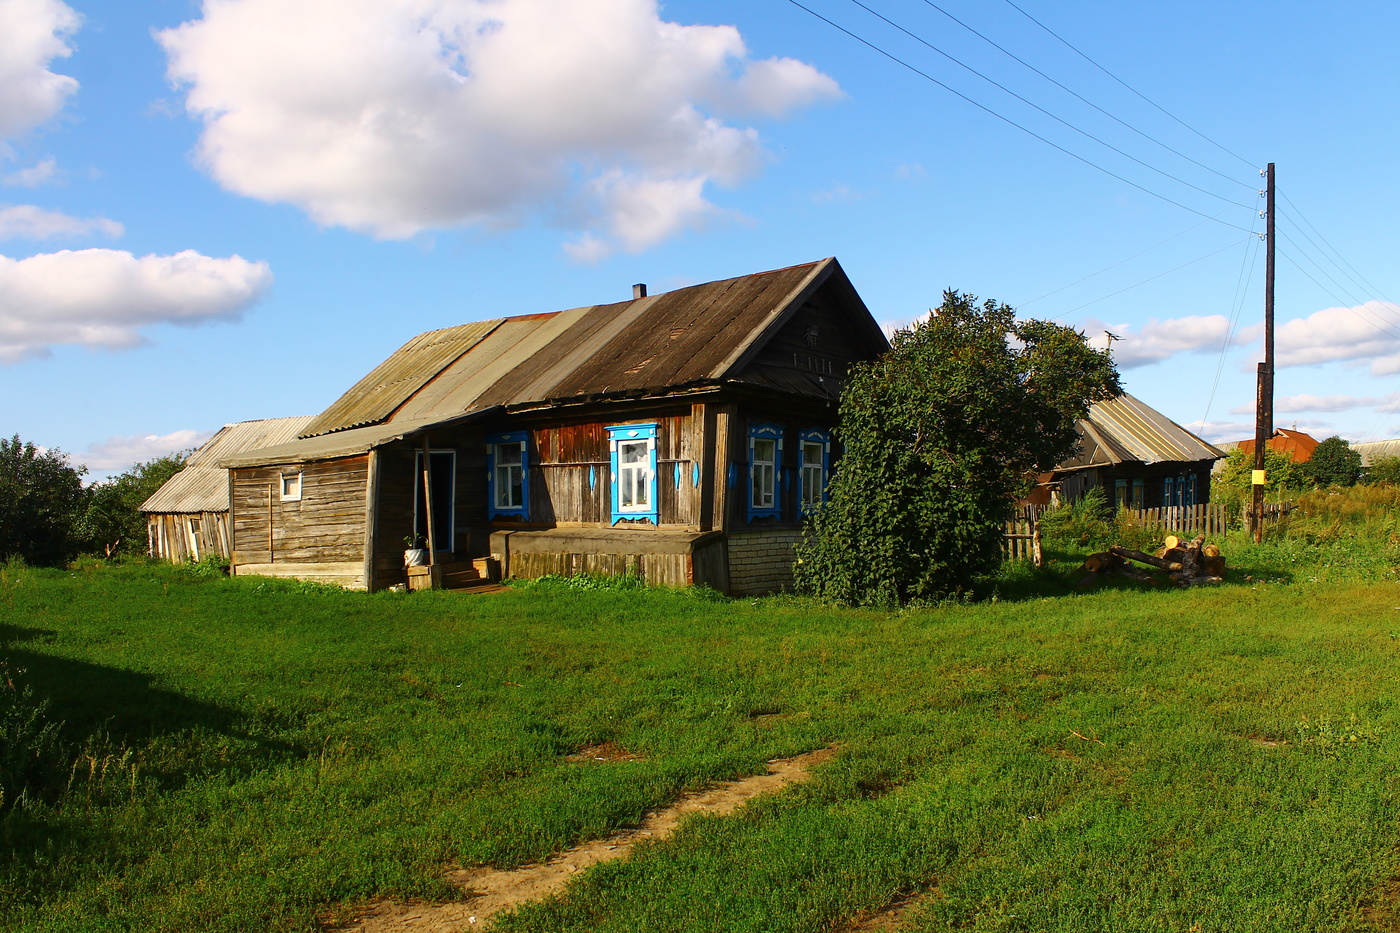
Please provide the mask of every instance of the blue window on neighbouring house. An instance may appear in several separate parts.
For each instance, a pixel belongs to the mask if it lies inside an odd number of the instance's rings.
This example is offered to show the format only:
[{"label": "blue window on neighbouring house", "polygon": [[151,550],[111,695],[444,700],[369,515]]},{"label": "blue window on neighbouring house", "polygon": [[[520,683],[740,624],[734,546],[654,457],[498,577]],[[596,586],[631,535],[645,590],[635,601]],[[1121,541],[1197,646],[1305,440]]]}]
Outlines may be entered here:
[{"label": "blue window on neighbouring house", "polygon": [[800,452],[799,483],[799,499],[802,512],[807,514],[818,510],[825,501],[829,467],[830,441],[828,432],[818,429],[808,429],[800,432],[799,437]]},{"label": "blue window on neighbouring house", "polygon": [[1139,510],[1145,508],[1145,479],[1140,478],[1120,478],[1115,480],[1115,500],[1118,508],[1124,508],[1134,510]]},{"label": "blue window on neighbouring house", "polygon": [[1163,498],[1163,505],[1167,507],[1182,506],[1191,506],[1197,504],[1197,477],[1193,474],[1164,477]]},{"label": "blue window on neighbouring house", "polygon": [[487,435],[488,466],[488,500],[490,517],[514,521],[528,521],[528,497],[529,464],[528,431],[518,431]]},{"label": "blue window on neighbouring house", "polygon": [[622,521],[649,521],[653,524],[659,524],[659,511],[657,499],[657,442],[659,425],[654,423],[607,426],[610,450],[611,482],[611,524],[615,525]]},{"label": "blue window on neighbouring house", "polygon": [[759,519],[781,519],[781,469],[783,442],[783,427],[771,424],[753,423],[749,429],[749,492],[746,511],[749,522]]}]

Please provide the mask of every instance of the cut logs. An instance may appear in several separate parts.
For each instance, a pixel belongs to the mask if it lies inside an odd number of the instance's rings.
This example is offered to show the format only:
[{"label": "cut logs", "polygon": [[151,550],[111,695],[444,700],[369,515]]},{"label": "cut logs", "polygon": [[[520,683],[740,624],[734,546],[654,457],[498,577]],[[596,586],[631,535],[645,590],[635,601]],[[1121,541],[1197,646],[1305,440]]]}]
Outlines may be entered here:
[{"label": "cut logs", "polygon": [[1091,587],[1112,574],[1145,583],[1160,585],[1165,582],[1162,578],[1129,563],[1136,562],[1166,574],[1167,580],[1179,586],[1213,585],[1224,581],[1225,559],[1217,545],[1205,542],[1203,535],[1187,542],[1175,535],[1166,535],[1162,547],[1152,554],[1118,546],[1109,547],[1108,551],[1089,555],[1082,566],[1085,576],[1076,584],[1081,588]]}]

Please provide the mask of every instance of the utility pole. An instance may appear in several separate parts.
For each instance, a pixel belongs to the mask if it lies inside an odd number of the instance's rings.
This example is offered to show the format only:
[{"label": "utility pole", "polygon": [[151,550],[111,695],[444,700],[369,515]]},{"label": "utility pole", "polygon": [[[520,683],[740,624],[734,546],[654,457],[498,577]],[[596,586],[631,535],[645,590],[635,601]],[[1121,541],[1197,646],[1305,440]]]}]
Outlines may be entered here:
[{"label": "utility pole", "polygon": [[1275,272],[1275,164],[1269,163],[1266,170],[1266,233],[1264,361],[1258,364],[1256,410],[1255,459],[1250,516],[1250,530],[1256,543],[1262,541],[1263,525],[1262,517],[1265,485],[1265,454],[1267,443],[1273,432],[1274,410],[1274,296]]}]

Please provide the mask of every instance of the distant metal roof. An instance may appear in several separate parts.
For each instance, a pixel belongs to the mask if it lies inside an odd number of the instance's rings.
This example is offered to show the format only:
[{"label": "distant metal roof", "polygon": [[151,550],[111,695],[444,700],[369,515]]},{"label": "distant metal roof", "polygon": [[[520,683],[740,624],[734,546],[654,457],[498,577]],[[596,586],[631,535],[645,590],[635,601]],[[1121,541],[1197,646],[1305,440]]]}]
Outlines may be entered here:
[{"label": "distant metal roof", "polygon": [[293,439],[312,419],[311,415],[240,422],[226,425],[187,459],[185,467],[166,482],[140,506],[140,511],[159,513],[189,513],[226,511],[228,507],[228,473],[219,463],[222,458],[246,451],[281,444]]},{"label": "distant metal roof", "polygon": [[1380,441],[1354,443],[1350,447],[1361,454],[1363,466],[1370,466],[1379,458],[1400,457],[1400,438]]},{"label": "distant metal roof", "polygon": [[[1309,434],[1295,430],[1276,428],[1266,443],[1268,448],[1287,454],[1293,462],[1301,463],[1309,461],[1319,442]],[[1238,442],[1234,445],[1242,449],[1248,454],[1252,454],[1255,449],[1255,438],[1248,438]]]},{"label": "distant metal roof", "polygon": [[503,318],[422,334],[399,349],[301,432],[302,440],[267,450],[223,458],[226,466],[319,459],[356,454],[431,426],[473,418],[489,410],[518,410],[564,402],[614,396],[648,395],[742,381],[789,393],[828,397],[835,382],[811,378],[780,378],[750,363],[754,355],[807,300],[825,285],[838,290],[842,302],[859,309],[852,322],[855,333],[877,353],[889,345],[834,258],[816,262],[689,287],[643,298],[549,313]]},{"label": "distant metal roof", "polygon": [[1223,452],[1129,394],[1125,393],[1116,398],[1096,403],[1091,407],[1088,417],[1077,423],[1081,438],[1081,451],[1078,456],[1059,465],[1057,471],[1080,469],[1091,466],[1137,462],[1146,463],[1212,461],[1225,456]]}]

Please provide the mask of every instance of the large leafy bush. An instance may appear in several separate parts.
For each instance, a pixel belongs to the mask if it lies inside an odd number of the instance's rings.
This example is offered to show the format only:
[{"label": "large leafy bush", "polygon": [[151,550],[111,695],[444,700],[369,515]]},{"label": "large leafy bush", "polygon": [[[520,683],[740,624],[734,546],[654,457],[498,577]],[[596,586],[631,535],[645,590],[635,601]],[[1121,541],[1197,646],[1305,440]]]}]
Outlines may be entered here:
[{"label": "large leafy bush", "polygon": [[1003,523],[1013,499],[1027,488],[1033,472],[1047,470],[1072,454],[1077,445],[1076,420],[1086,415],[1089,404],[1120,392],[1116,371],[1107,352],[1091,349],[1078,331],[1048,322],[1018,319],[1009,306],[949,291],[931,319],[895,334],[892,349],[880,360],[855,367],[842,394],[838,437],[845,448],[824,509],[812,519],[794,571],[799,591],[851,604],[885,604],[946,597],[965,590],[976,575],[994,569],[1000,560]]}]

